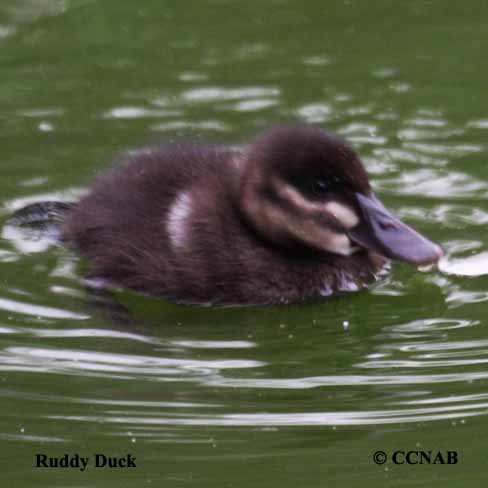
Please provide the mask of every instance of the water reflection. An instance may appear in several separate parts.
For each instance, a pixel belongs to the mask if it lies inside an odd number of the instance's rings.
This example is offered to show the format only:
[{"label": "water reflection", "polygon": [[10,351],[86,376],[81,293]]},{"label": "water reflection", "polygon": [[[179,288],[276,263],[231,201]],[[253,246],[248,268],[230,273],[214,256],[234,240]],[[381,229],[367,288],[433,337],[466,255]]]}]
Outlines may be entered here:
[{"label": "water reflection", "polygon": [[[5,412],[0,439],[34,444],[72,442],[93,431],[95,436],[166,442],[213,443],[205,427],[281,428],[287,426],[366,426],[429,422],[487,416],[488,343],[484,329],[488,291],[487,186],[484,169],[488,121],[482,113],[475,113],[462,86],[462,107],[456,113],[456,93],[440,98],[447,85],[436,86],[398,61],[399,44],[386,57],[387,46],[367,45],[371,60],[349,54],[342,27],[336,36],[338,49],[327,51],[321,24],[315,43],[308,44],[308,28],[301,43],[285,41],[282,25],[268,37],[253,34],[259,21],[246,22],[246,35],[229,41],[224,35],[225,25],[214,23],[212,36],[193,23],[206,14],[196,10],[186,27],[172,37],[173,10],[142,6],[128,16],[118,2],[112,5],[114,20],[102,14],[97,2],[69,2],[54,0],[20,0],[1,7],[0,44],[20,53],[5,62],[2,121],[4,182],[1,218],[36,200],[77,199],[82,193],[71,185],[81,185],[110,162],[110,155],[143,142],[148,131],[165,140],[189,131],[230,144],[240,143],[263,127],[298,119],[325,126],[349,140],[365,160],[376,190],[398,214],[444,245],[447,253],[438,268],[424,273],[399,265],[371,290],[315,305],[267,310],[188,311],[131,294],[115,293],[131,318],[124,323],[89,307],[83,283],[84,264],[47,240],[17,232],[2,223],[0,309],[0,393]],[[76,44],[59,45],[76,27]],[[183,426],[203,426],[203,430],[179,431]],[[85,17],[70,16],[79,5]],[[28,420],[39,429],[35,433],[24,426]],[[294,23],[299,13],[287,11]]]},{"label": "water reflection", "polygon": [[[73,259],[66,259],[53,244],[3,226],[1,261],[22,266],[32,252],[54,257],[41,274],[54,296],[72,301],[62,304],[35,303],[38,295],[31,291],[24,296],[4,288],[0,309],[14,319],[0,328],[0,334],[11,339],[1,344],[0,370],[3,374],[48,375],[78,381],[92,381],[103,392],[97,397],[13,391],[4,394],[17,401],[30,394],[29,401],[51,403],[43,419],[111,425],[118,427],[105,432],[116,437],[130,431],[153,439],[168,436],[168,431],[157,432],[158,426],[246,426],[369,425],[432,421],[485,415],[488,405],[481,385],[488,377],[488,342],[482,337],[466,338],[467,331],[477,331],[482,324],[480,318],[441,315],[488,299],[488,292],[456,280],[456,276],[483,276],[488,261],[483,238],[454,239],[447,231],[443,244],[447,252],[438,269],[419,274],[401,267],[370,291],[311,308],[253,311],[197,312],[167,309],[157,302],[157,319],[131,317],[125,322],[99,324],[100,316],[89,307]],[[293,112],[310,123],[335,122],[337,131],[358,147],[373,177],[376,190],[396,198],[399,216],[437,230],[478,228],[488,221],[488,211],[483,205],[487,184],[452,164],[456,159],[477,156],[483,147],[475,142],[451,141],[470,128],[458,128],[436,111],[420,110],[402,122],[394,110],[387,111],[380,103],[360,104],[349,94],[341,91],[327,102],[303,102]],[[206,85],[206,77],[187,71],[180,78],[191,86],[177,98],[151,93],[142,104],[120,104],[101,112],[104,120],[151,119],[154,130],[176,131],[190,128],[218,132],[232,128],[221,114],[226,111],[259,112],[281,105],[281,88],[253,86],[231,87]],[[24,194],[4,203],[4,216],[34,200],[78,199],[81,189],[33,195],[24,192],[50,180],[27,178],[18,182]],[[433,285],[440,316],[432,316],[431,306],[417,307],[415,297],[424,294]],[[145,391],[155,383],[173,385],[169,393],[154,391],[152,400],[130,392]],[[209,104],[204,118],[187,117],[187,109],[196,104]],[[103,393],[105,386],[115,381],[126,385],[112,398]],[[63,116],[57,110],[18,113],[22,117]],[[329,62],[311,58],[306,63],[311,66],[327,66]],[[475,385],[479,391],[467,394],[465,384]],[[395,73],[383,72],[377,78],[386,80]],[[24,323],[22,316],[30,316],[37,323]],[[63,413],[62,403],[71,405],[69,413]],[[400,127],[387,131],[385,126],[397,123]],[[461,393],[446,396],[446,388]],[[56,443],[67,439],[46,436]],[[402,321],[412,313],[421,317]],[[360,311],[366,306],[370,312],[365,317]],[[90,405],[94,412],[86,414],[85,405]],[[392,142],[396,131],[400,144]],[[284,397],[285,403],[273,400]]]},{"label": "water reflection", "polygon": [[[121,379],[137,376],[139,380],[144,379],[154,381],[175,381],[175,375],[178,381],[185,381],[185,376],[206,375],[222,369],[254,368],[262,365],[260,361],[239,359],[207,360],[196,360],[185,358],[176,358],[149,356],[140,356],[128,354],[99,353],[95,351],[47,349],[22,347],[11,347],[4,351],[1,369],[5,368],[11,371],[18,365],[19,370],[26,371],[30,366],[33,370],[66,374],[82,374],[86,376],[94,375],[98,377],[106,376]],[[89,335],[89,337],[100,337],[101,335]]]},{"label": "water reflection", "polygon": [[[315,318],[306,331],[320,355],[319,363],[309,354],[310,366],[304,370],[322,372],[315,375],[292,374],[295,368],[304,369],[297,358],[303,356],[301,345],[295,351],[293,341],[300,338],[299,328],[290,329],[276,317],[283,335],[258,340],[260,325],[245,332],[254,339],[199,339],[195,328],[188,329],[188,315],[176,313],[187,325],[169,332],[169,337],[151,335],[133,330],[99,329],[87,327],[76,328],[18,327],[5,328],[4,334],[22,337],[24,342],[57,340],[61,347],[64,342],[77,339],[79,348],[31,346],[5,346],[0,355],[0,371],[75,377],[104,383],[108,381],[137,382],[138,388],[155,382],[175,384],[174,394],[185,385],[194,384],[191,389],[185,388],[184,401],[134,399],[127,387],[119,391],[117,399],[104,397],[91,398],[27,393],[32,401],[54,404],[47,410],[56,410],[60,404],[67,402],[80,413],[88,403],[93,413],[46,414],[46,419],[74,422],[114,424],[120,427],[106,432],[111,436],[143,428],[151,428],[152,436],[156,435],[153,428],[165,425],[252,426],[363,425],[390,424],[464,418],[486,414],[488,394],[482,392],[444,396],[442,385],[476,384],[487,379],[488,343],[487,339],[455,340],[451,334],[481,326],[478,320],[429,318],[384,326],[362,345],[350,333],[350,327],[337,329],[334,335],[330,336],[330,319],[320,328]],[[331,359],[323,361],[322,347],[316,338],[329,328],[328,342],[344,351],[356,351],[351,357],[352,363],[335,374],[323,374],[331,368]],[[299,402],[291,412],[280,412],[280,403],[264,402],[265,410],[249,398],[266,391],[282,395],[287,391],[303,392],[293,397]],[[324,404],[320,394],[310,406],[313,411],[300,411],[300,399],[308,391],[324,392],[328,400]],[[388,396],[372,409],[364,408],[360,399],[373,393]],[[275,347],[284,348],[290,356],[270,361],[266,359]],[[111,350],[88,349],[86,345],[103,339]],[[229,392],[236,392],[246,406],[242,412],[234,405]],[[26,395],[19,390],[3,391],[2,395],[19,399]],[[355,401],[347,408],[333,408],[346,397]],[[125,350],[136,349],[141,352],[113,353],[118,346]],[[273,312],[264,312],[270,328]],[[395,394],[398,387],[402,387],[403,395]],[[225,335],[232,337],[232,333],[224,327]],[[203,408],[210,410],[206,415],[199,411]],[[167,397],[164,388],[158,396]],[[234,319],[242,312],[234,311]],[[247,311],[249,318],[257,316]]]}]

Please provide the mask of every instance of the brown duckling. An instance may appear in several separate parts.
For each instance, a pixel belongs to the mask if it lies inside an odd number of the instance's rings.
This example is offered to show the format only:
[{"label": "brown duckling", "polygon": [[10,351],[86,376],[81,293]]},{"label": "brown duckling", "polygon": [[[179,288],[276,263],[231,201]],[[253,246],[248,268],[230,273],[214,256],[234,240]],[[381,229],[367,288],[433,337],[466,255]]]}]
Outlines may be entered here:
[{"label": "brown duckling", "polygon": [[62,239],[89,260],[90,275],[110,283],[161,296],[179,303],[229,305],[284,303],[321,298],[337,292],[356,290],[373,281],[389,259],[418,264],[436,262],[443,254],[442,249],[403,223],[383,206],[372,191],[367,174],[357,154],[341,139],[319,128],[308,126],[276,127],[259,135],[255,141],[241,151],[212,146],[188,146],[170,145],[138,152],[125,164],[110,170],[97,179],[86,196],[71,208],[61,229]]}]

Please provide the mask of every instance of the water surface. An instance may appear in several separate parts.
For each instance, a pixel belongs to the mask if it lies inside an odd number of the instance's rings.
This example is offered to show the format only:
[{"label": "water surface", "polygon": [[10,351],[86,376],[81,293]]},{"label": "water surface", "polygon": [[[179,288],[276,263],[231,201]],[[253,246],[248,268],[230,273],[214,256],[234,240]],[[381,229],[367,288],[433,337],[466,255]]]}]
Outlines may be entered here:
[{"label": "water surface", "polygon": [[[438,268],[421,272],[404,265],[395,266],[392,274],[372,289],[314,305],[263,309],[187,309],[128,292],[116,292],[117,302],[130,312],[95,305],[82,286],[84,264],[67,250],[39,238],[4,226],[0,243],[0,445],[2,485],[47,487],[138,486],[204,487],[345,486],[479,486],[485,475],[487,456],[482,434],[488,427],[488,346],[486,317],[488,294],[488,180],[486,170],[488,124],[486,3],[406,2],[313,1],[227,2],[212,0],[181,2],[93,0],[5,0],[0,7],[0,57],[1,225],[15,208],[45,198],[77,199],[90,180],[124,150],[183,137],[240,145],[262,129],[276,123],[303,120],[344,135],[361,154],[380,197],[406,221],[442,244],[448,253]],[[34,469],[35,453],[93,455],[135,455],[137,469]],[[398,450],[458,451],[458,465],[412,466],[374,465],[373,452]]]}]

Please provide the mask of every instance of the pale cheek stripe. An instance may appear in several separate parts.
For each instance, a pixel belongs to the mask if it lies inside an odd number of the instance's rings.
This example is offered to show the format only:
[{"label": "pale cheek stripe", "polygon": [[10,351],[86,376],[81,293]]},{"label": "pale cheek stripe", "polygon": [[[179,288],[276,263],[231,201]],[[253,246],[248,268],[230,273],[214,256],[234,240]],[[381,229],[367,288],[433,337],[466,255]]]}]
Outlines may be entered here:
[{"label": "pale cheek stripe", "polygon": [[359,223],[359,219],[355,212],[349,207],[340,203],[335,201],[331,201],[325,205],[325,209],[337,219],[344,227],[349,229],[355,227]]},{"label": "pale cheek stripe", "polygon": [[330,233],[324,241],[323,247],[327,250],[334,253],[347,256],[353,253],[356,250],[351,246],[351,242],[348,237],[344,234]]},{"label": "pale cheek stripe", "polygon": [[169,210],[167,220],[167,230],[172,246],[176,248],[181,248],[185,246],[188,238],[187,234],[188,228],[187,222],[192,210],[192,200],[189,192],[181,192],[175,199]]}]

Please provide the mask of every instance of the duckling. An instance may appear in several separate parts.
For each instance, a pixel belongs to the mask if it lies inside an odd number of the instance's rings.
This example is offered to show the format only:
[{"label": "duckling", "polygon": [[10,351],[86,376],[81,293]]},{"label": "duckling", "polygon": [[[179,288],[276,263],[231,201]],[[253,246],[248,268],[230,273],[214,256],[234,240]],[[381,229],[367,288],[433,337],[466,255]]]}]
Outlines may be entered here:
[{"label": "duckling", "polygon": [[436,262],[443,254],[441,247],[430,241],[402,222],[384,207],[372,190],[367,173],[358,156],[342,139],[318,127],[299,125],[273,128],[264,132],[241,151],[215,146],[170,145],[138,152],[125,163],[100,175],[86,196],[70,209],[61,228],[61,238],[89,261],[90,276],[118,285],[186,304],[239,305],[266,305],[318,299],[338,292],[358,290],[375,280],[390,259],[419,264]]}]

